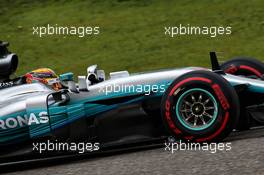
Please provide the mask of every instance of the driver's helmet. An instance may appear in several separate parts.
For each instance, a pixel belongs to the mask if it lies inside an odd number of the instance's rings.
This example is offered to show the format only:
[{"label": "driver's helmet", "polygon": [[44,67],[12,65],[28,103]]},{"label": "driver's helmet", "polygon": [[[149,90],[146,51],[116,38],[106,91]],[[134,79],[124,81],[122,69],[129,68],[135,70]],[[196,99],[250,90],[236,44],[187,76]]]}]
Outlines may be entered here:
[{"label": "driver's helmet", "polygon": [[25,75],[26,83],[31,84],[31,83],[40,82],[49,86],[55,90],[57,91],[62,88],[62,86],[59,78],[55,73],[54,71],[48,68],[39,68],[41,69],[37,69],[30,72]]}]

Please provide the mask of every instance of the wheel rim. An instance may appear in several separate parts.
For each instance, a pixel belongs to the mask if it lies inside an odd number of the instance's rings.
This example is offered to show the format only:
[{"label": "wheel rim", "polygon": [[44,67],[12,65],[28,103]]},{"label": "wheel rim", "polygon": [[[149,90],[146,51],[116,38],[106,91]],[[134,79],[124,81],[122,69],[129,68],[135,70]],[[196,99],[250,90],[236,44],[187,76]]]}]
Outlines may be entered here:
[{"label": "wheel rim", "polygon": [[218,111],[218,105],[213,95],[209,92],[203,89],[198,88],[194,88],[189,90],[185,92],[179,97],[177,102],[176,105],[176,116],[183,126],[191,130],[196,130],[194,131],[207,129],[209,127],[213,124],[217,117]]}]

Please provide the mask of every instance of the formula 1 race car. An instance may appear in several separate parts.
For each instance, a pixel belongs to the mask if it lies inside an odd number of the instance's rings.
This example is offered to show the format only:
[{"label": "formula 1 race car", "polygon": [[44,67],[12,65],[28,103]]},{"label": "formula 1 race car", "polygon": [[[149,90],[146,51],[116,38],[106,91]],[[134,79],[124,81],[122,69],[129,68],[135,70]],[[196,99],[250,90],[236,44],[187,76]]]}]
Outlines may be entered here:
[{"label": "formula 1 race car", "polygon": [[25,77],[10,79],[10,75],[15,72],[18,65],[18,59],[17,55],[6,50],[8,43],[0,42],[0,77],[1,81],[0,100],[0,158],[15,157],[19,155],[29,154],[33,153],[32,143],[42,142],[46,140],[66,143],[73,142],[97,142],[101,145],[130,143],[136,140],[140,141],[155,138],[161,138],[171,136],[185,141],[198,142],[216,142],[221,141],[225,138],[234,130],[243,130],[255,126],[264,124],[264,83],[263,79],[264,69],[264,64],[257,60],[245,58],[237,58],[219,65],[214,51],[210,53],[212,66],[212,70],[199,67],[178,68],[145,73],[130,74],[126,71],[112,72],[107,80],[103,70],[99,70],[96,64],[87,68],[87,76],[78,76],[78,82],[73,82],[73,73],[67,73],[60,76],[61,88],[55,90],[48,85],[38,81],[29,83],[25,82]]}]

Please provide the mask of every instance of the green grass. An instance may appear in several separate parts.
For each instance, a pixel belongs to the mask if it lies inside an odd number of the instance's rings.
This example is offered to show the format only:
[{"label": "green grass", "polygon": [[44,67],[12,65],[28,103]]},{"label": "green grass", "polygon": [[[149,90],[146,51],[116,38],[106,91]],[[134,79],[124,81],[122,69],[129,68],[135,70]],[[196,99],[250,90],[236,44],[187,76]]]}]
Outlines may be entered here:
[{"label": "green grass", "polygon": [[[67,1],[49,0],[45,1],[15,0],[1,0],[0,5],[0,40],[9,41],[11,50],[17,53],[21,59],[17,74],[21,74],[39,67],[49,67],[60,73],[71,71],[77,74],[85,74],[88,65],[97,63],[100,67],[108,72],[127,69],[132,72],[187,66],[209,66],[208,52],[213,50],[221,52],[221,60],[225,60],[231,57],[245,55],[264,59],[264,1],[260,0],[245,1],[237,0],[205,0],[197,1],[187,0],[183,1],[177,0],[164,1],[158,0],[83,0]],[[59,36],[48,36],[40,38],[32,34],[32,26],[42,26],[46,24],[68,26],[100,26],[100,36],[88,36],[83,38],[69,36],[65,37]],[[221,36],[214,38],[207,36],[179,36],[172,38],[164,35],[164,26],[178,26],[180,23],[200,26],[216,26],[223,25],[232,27],[232,34],[227,36]]]}]

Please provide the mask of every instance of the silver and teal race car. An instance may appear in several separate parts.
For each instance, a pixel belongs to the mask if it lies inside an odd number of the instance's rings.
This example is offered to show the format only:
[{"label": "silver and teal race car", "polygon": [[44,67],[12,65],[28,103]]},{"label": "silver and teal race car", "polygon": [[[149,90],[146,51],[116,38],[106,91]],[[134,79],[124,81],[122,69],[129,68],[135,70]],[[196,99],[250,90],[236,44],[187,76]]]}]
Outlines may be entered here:
[{"label": "silver and teal race car", "polygon": [[[23,76],[10,80],[10,75],[15,72],[18,65],[18,59],[17,55],[7,50],[7,43],[1,42],[0,49],[0,158],[15,157],[19,155],[33,154],[34,150],[32,145],[43,142],[78,143],[82,142],[97,143],[104,145],[126,144],[138,141],[142,141],[172,136],[176,139],[193,142],[215,142],[222,141],[234,130],[244,130],[264,123],[264,83],[263,79],[264,65],[257,60],[245,58],[235,58],[219,66],[215,53],[211,52],[212,71],[206,68],[196,67],[179,68],[143,73],[131,74],[127,71],[112,72],[107,79],[104,72],[94,65],[87,68],[87,75],[78,77],[78,82],[73,81],[73,73],[67,73],[60,76],[60,81],[64,87],[57,91],[44,84],[39,82],[28,84],[23,82]],[[45,157],[50,154],[47,150]]]}]

